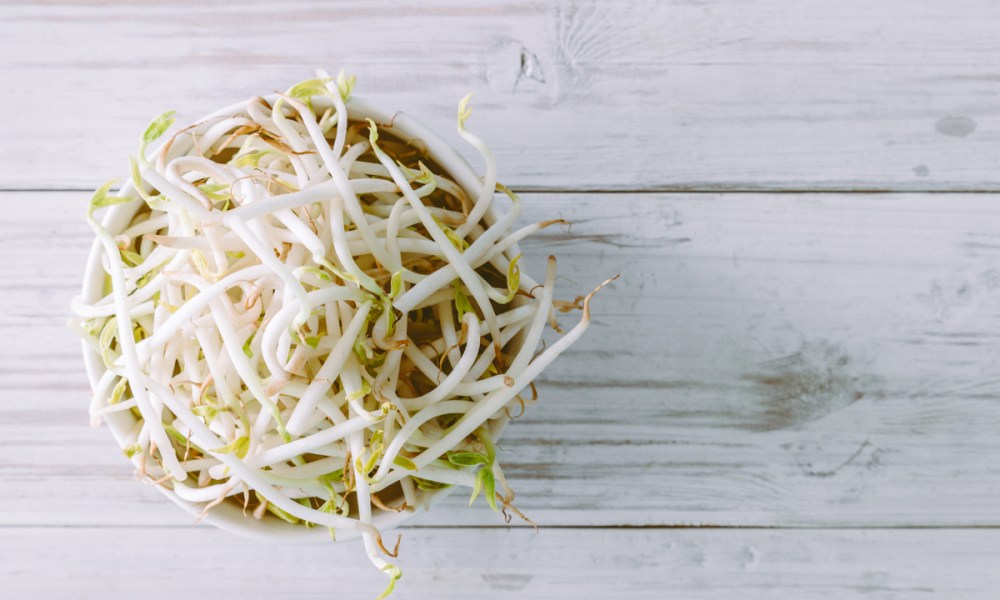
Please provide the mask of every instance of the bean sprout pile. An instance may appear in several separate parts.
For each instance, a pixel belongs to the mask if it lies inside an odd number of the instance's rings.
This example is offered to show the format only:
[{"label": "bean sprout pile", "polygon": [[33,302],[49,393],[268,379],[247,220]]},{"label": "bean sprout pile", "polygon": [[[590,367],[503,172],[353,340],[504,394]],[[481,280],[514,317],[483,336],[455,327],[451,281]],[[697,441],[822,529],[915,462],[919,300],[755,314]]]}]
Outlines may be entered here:
[{"label": "bean sprout pile", "polygon": [[[137,421],[122,447],[141,475],[208,511],[223,502],[237,504],[247,517],[360,532],[369,560],[390,577],[388,595],[400,573],[372,520],[373,512],[423,509],[441,487],[464,486],[509,518],[513,496],[496,459],[495,441],[505,425],[535,398],[532,380],[588,328],[590,295],[573,303],[554,302],[555,260],[551,256],[543,283],[520,271],[517,242],[559,220],[512,228],[522,211],[518,196],[496,182],[496,162],[485,144],[465,128],[468,96],[458,106],[458,134],[483,157],[487,168],[476,189],[463,188],[415,143],[392,135],[392,123],[347,118],[354,78],[320,75],[282,93],[249,99],[233,112],[213,116],[164,138],[174,121],[170,112],[155,119],[143,134],[128,184],[114,195],[110,181],[95,192],[87,215],[102,250],[103,297],[73,300],[74,324],[105,368],[94,390],[91,411],[95,424],[112,413],[129,410]],[[137,210],[123,230],[111,232],[93,216],[98,208],[127,203]],[[557,329],[555,312],[582,308],[582,320],[567,333]],[[564,334],[537,353],[546,325]],[[496,202],[496,191],[509,196],[509,202]]]}]

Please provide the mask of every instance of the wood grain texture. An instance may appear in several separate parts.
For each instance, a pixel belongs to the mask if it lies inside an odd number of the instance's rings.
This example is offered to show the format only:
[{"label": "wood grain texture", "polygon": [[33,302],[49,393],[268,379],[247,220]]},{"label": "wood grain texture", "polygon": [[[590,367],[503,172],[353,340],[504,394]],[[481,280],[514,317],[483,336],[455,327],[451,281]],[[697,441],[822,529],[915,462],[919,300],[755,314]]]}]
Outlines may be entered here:
[{"label": "wood grain texture", "polygon": [[0,97],[0,186],[6,189],[90,188],[123,171],[136,138],[154,114],[175,107],[184,122],[240,99],[310,77],[315,67],[348,68],[359,75],[359,93],[413,114],[442,131],[453,132],[456,101],[470,91],[477,92],[472,126],[497,150],[501,179],[519,188],[596,189],[996,190],[1000,137],[1000,36],[1000,5],[984,0],[887,2],[806,0],[793,3],[771,0],[587,2],[448,1],[402,7],[395,3],[334,4],[318,1],[226,3],[182,0],[162,5],[137,2],[0,2],[0,73],[6,90]]},{"label": "wood grain texture", "polygon": [[[554,599],[605,598],[711,600],[770,600],[776,598],[858,600],[894,600],[916,598],[995,599],[1000,580],[996,565],[1000,557],[1000,532],[993,530],[871,530],[867,531],[669,530],[486,530],[448,529],[404,529],[399,564],[404,571],[393,599],[541,598]],[[57,600],[76,598],[171,600],[196,592],[200,597],[270,597],[312,599],[375,597],[385,579],[367,564],[359,545],[303,547],[248,543],[212,530],[0,528],[0,578],[9,597]],[[47,565],[44,577],[35,572],[39,564]]]},{"label": "wood grain texture", "polygon": [[[570,230],[549,229],[525,245],[527,269],[535,272],[549,252],[561,256],[559,295],[570,299],[613,272],[623,277],[595,301],[593,329],[539,381],[542,400],[508,430],[500,457],[520,497],[520,507],[543,525],[938,526],[1000,525],[997,503],[1000,411],[997,363],[1000,346],[1000,238],[994,196],[967,194],[525,194],[526,221],[561,216],[574,222]],[[186,525],[192,521],[150,487],[137,483],[106,430],[86,430],[87,390],[73,334],[64,327],[69,297],[75,293],[90,236],[78,215],[85,193],[4,193],[0,201],[8,210],[0,226],[0,264],[5,264],[0,359],[0,525]],[[458,496],[418,520],[418,524],[499,524],[501,519],[486,509],[466,509]]]},{"label": "wood grain texture", "polygon": [[199,589],[199,597],[373,597],[384,583],[355,544],[298,547],[255,544],[200,525],[135,476],[106,430],[86,427],[88,394],[77,342],[65,323],[92,237],[83,222],[84,191],[124,172],[139,133],[154,114],[175,107],[183,123],[237,100],[310,77],[315,67],[346,68],[359,76],[358,93],[414,115],[462,147],[453,132],[455,104],[470,90],[476,93],[471,127],[494,147],[503,181],[525,191],[526,221],[563,216],[573,228],[551,228],[524,245],[526,268],[536,274],[550,252],[560,256],[560,297],[571,299],[614,272],[623,277],[595,300],[593,329],[541,378],[542,400],[508,429],[500,454],[523,510],[543,528],[505,527],[498,515],[455,494],[403,531],[401,598],[533,598],[822,599],[997,598],[1000,552],[1000,220],[995,193],[1000,190],[1000,4],[986,0],[884,2],[803,0],[437,1],[433,3],[179,0],[163,5],[132,0],[0,1],[0,243],[0,596],[16,598],[178,598]]}]

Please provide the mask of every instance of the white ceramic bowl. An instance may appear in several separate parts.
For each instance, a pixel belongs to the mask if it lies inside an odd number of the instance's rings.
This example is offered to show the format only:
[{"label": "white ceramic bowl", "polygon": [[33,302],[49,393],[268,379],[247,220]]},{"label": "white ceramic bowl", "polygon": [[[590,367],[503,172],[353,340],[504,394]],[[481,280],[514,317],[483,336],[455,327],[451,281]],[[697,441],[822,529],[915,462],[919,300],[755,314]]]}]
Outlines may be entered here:
[{"label": "white ceramic bowl", "polygon": [[[442,138],[411,117],[401,112],[389,110],[353,96],[348,103],[349,120],[361,121],[368,117],[400,139],[426,149],[425,153],[474,198],[481,184],[477,175],[470,165]],[[222,529],[248,537],[285,541],[330,543],[330,536],[324,527],[309,528],[291,524],[267,514],[261,521],[244,515],[241,507],[229,502],[224,502],[212,508],[203,520]],[[84,274],[82,297],[87,303],[100,299],[104,278],[101,263],[102,247],[95,240]],[[114,235],[124,229],[142,205],[137,201],[112,206],[103,220],[103,226]],[[138,422],[130,411],[119,411],[107,415],[108,425],[118,444],[124,448],[125,438]],[[396,527],[416,515],[415,511],[393,512],[373,508],[373,524],[383,531]],[[84,343],[84,360],[91,388],[95,388],[105,370],[100,355]],[[184,501],[172,491],[162,486],[156,486],[162,493],[193,515],[201,515],[204,504]],[[447,487],[431,492],[425,492],[425,508],[447,495],[455,488]],[[204,120],[238,112],[244,104],[236,104],[206,116]],[[337,530],[337,541],[357,539],[360,534],[355,530]],[[486,217],[489,222],[495,221],[499,216],[495,202]],[[493,437],[499,439],[503,426],[501,421],[494,424]],[[312,103],[319,112],[326,107],[318,97]],[[124,195],[134,192],[129,182],[123,189]],[[510,344],[515,349],[521,340],[515,338]],[[513,256],[520,252],[514,246],[510,251]],[[266,97],[271,103],[276,99],[274,95]]]}]

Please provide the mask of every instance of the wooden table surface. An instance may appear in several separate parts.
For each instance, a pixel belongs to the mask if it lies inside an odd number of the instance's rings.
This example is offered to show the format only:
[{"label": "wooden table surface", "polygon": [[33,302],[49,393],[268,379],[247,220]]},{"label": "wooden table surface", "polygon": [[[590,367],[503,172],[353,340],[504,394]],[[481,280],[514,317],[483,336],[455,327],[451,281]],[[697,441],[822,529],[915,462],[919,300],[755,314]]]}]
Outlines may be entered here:
[{"label": "wooden table surface", "polygon": [[58,1],[0,3],[0,584],[4,598],[368,598],[381,589],[382,579],[355,544],[302,547],[252,543],[198,524],[134,475],[106,429],[88,428],[89,395],[77,341],[65,325],[92,236],[82,218],[90,189],[127,171],[127,158],[149,118],[170,107],[185,121],[250,95],[286,87],[320,67],[357,73],[357,93],[415,115],[458,144],[453,118],[458,98],[476,92],[472,127],[492,144],[503,181],[524,194],[526,221],[562,216],[573,228],[551,228],[525,245],[528,268],[537,272],[549,252],[561,257],[561,297],[571,298],[611,273],[623,276],[595,302],[595,323],[584,339],[542,376],[542,401],[507,431],[501,455],[524,511],[542,527],[506,526],[493,512],[455,496],[403,529],[399,598],[769,598],[1000,598],[1000,120],[1000,5],[989,0],[554,2],[172,2]]}]

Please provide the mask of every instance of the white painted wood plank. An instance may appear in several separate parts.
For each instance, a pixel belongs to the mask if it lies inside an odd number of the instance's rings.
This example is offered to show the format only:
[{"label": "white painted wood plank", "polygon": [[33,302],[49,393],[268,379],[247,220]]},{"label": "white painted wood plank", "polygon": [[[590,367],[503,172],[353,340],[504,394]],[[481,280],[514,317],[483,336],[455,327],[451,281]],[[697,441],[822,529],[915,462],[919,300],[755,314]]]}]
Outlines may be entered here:
[{"label": "white painted wood plank", "polygon": [[402,7],[388,1],[330,5],[319,1],[227,4],[181,0],[167,4],[120,2],[0,3],[0,71],[5,91],[0,97],[0,186],[6,189],[91,187],[124,172],[137,135],[153,115],[174,107],[186,121],[252,94],[264,93],[310,76],[315,67],[346,67],[359,74],[359,93],[414,114],[444,132],[453,132],[456,101],[470,91],[477,92],[472,126],[497,150],[501,179],[516,186],[557,189],[748,189],[996,189],[1000,118],[996,74],[1000,66],[1000,6],[988,0],[870,2],[863,0],[786,2],[775,0],[585,2],[453,1]]},{"label": "white painted wood plank", "polygon": [[[614,271],[623,277],[594,302],[595,323],[583,341],[546,372],[540,385],[542,400],[508,430],[501,456],[525,512],[543,525],[756,525],[761,526],[1000,525],[997,500],[1000,417],[998,362],[1000,354],[1000,221],[994,196],[967,194],[526,194],[526,221],[561,215],[575,221],[571,232],[552,229],[525,246],[527,268],[535,272],[549,251],[561,256],[561,295],[568,299]],[[107,431],[86,428],[87,391],[75,338],[63,325],[91,236],[80,219],[86,193],[4,193],[0,235],[0,525],[190,524],[190,519],[147,486],[136,483]],[[466,510],[459,496],[417,521],[423,524],[497,524],[500,518],[484,508]]]},{"label": "white painted wood plank", "polygon": [[[858,600],[928,598],[994,599],[1000,586],[1000,533],[996,530],[754,530],[544,529],[536,533],[529,530],[404,529],[399,564],[404,572],[393,598],[488,599],[498,598],[547,599],[612,598],[710,600],[732,599],[749,600],[776,598]],[[179,597],[328,598],[372,598],[382,589],[384,578],[367,563],[359,544],[302,547],[252,543],[206,528],[182,530],[25,528],[0,530],[0,581],[11,598],[175,599]]]}]

